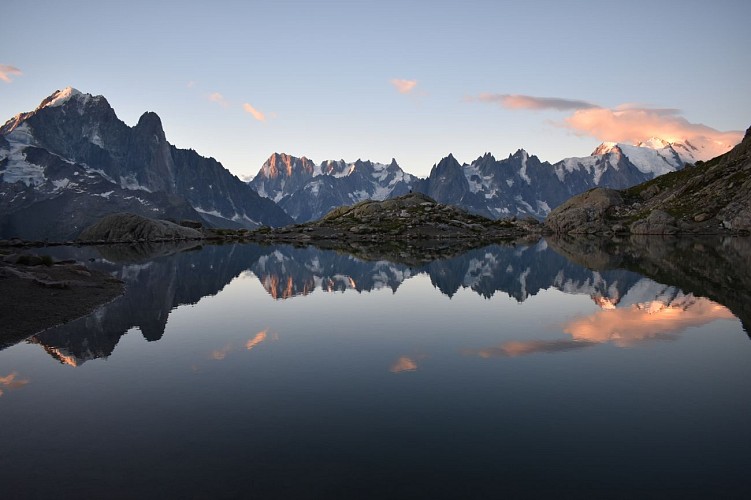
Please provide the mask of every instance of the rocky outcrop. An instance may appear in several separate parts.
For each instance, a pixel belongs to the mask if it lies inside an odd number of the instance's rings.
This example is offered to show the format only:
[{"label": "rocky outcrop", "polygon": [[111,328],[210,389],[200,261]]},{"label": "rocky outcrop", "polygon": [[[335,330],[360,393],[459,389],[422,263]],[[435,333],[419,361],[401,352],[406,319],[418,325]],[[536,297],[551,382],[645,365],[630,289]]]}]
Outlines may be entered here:
[{"label": "rocky outcrop", "polygon": [[603,224],[607,213],[612,207],[622,204],[623,199],[619,192],[611,189],[601,188],[597,188],[573,197],[552,211],[546,221],[546,226],[556,233],[565,233],[582,234],[604,232],[612,229]]},{"label": "rocky outcrop", "polygon": [[653,235],[664,235],[675,234],[680,231],[676,226],[676,218],[661,209],[656,209],[651,211],[645,219],[638,220],[631,224],[630,228],[630,232],[634,234]]},{"label": "rocky outcrop", "polygon": [[182,226],[169,221],[152,219],[129,213],[120,213],[107,216],[83,231],[78,239],[83,242],[105,242],[109,243],[128,242],[160,241],[183,240],[199,239],[203,238],[203,233],[196,229]]},{"label": "rocky outcrop", "polygon": [[288,242],[304,242],[332,240],[340,242],[367,241],[444,240],[463,240],[475,243],[515,238],[533,233],[540,234],[542,227],[536,219],[515,220],[493,220],[469,213],[457,207],[441,204],[421,193],[412,193],[383,201],[366,201],[350,206],[336,208],[318,221],[275,229],[267,228],[251,233],[251,238],[261,241]]},{"label": "rocky outcrop", "polygon": [[555,233],[607,233],[628,232],[635,234],[747,234],[751,233],[751,128],[742,142],[729,152],[706,162],[700,162],[683,170],[666,174],[628,189],[616,192],[607,192],[596,189],[574,197],[550,213],[544,224]]}]

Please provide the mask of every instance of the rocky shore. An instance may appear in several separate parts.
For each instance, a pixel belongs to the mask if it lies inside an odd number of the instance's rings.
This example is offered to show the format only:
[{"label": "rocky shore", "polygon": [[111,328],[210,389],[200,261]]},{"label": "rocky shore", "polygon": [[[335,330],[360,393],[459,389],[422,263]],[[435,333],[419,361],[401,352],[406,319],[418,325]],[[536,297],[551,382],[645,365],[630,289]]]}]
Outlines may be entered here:
[{"label": "rocky shore", "polygon": [[0,307],[0,349],[16,343],[36,333],[59,324],[65,323],[89,313],[99,306],[112,300],[124,292],[124,286],[121,281],[103,273],[88,269],[83,264],[71,261],[55,261],[48,256],[16,252],[16,248],[7,246],[0,249]]}]

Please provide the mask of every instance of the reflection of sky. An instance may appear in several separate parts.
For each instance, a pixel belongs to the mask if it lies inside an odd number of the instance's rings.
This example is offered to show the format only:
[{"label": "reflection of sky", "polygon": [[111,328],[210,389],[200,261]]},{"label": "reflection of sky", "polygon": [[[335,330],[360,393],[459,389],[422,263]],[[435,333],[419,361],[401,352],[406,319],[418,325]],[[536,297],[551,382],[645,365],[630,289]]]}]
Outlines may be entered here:
[{"label": "reflection of sky", "polygon": [[664,338],[683,332],[686,328],[701,326],[719,319],[733,319],[733,314],[725,307],[704,298],[693,298],[689,304],[683,302],[673,305],[657,301],[610,310],[598,311],[591,315],[571,320],[564,325],[563,330],[575,340],[600,343],[611,342],[623,348],[644,340]]},{"label": "reflection of sky", "polygon": [[401,356],[391,365],[390,370],[393,373],[399,373],[407,371],[413,371],[417,370],[418,366],[416,361],[412,358],[407,356]]},{"label": "reflection of sky", "polygon": [[21,388],[28,384],[30,380],[20,378],[17,372],[12,372],[4,376],[0,376],[0,396],[4,395],[4,390],[13,390]]},{"label": "reflection of sky", "polygon": [[[189,475],[209,470],[227,484],[245,477],[250,481],[284,481],[291,477],[332,477],[342,470],[350,477],[391,466],[405,474],[416,464],[426,464],[428,472],[454,478],[483,474],[521,484],[517,470],[548,471],[562,481],[575,477],[589,482],[593,469],[608,487],[623,479],[610,477],[625,470],[637,481],[649,476],[636,458],[650,454],[671,467],[665,473],[681,475],[691,466],[719,474],[735,463],[747,473],[746,449],[726,460],[717,459],[717,443],[748,443],[751,396],[745,382],[751,375],[751,345],[738,323],[723,309],[701,298],[681,314],[630,296],[614,311],[601,311],[588,294],[571,295],[549,288],[520,303],[500,292],[487,299],[468,289],[461,289],[450,299],[435,288],[426,274],[407,279],[394,294],[390,289],[328,293],[320,289],[295,300],[274,300],[255,276],[245,273],[212,295],[171,311],[161,340],[148,343],[134,328],[123,336],[109,358],[93,360],[74,370],[62,366],[37,345],[22,344],[0,351],[2,374],[0,419],[15,431],[3,437],[3,452],[14,458],[5,474],[28,470],[48,470],[55,485],[108,458],[124,468],[149,480],[164,480],[163,473],[191,484]],[[562,326],[637,313],[672,318],[661,327],[678,341],[643,343],[649,349],[619,349],[612,330],[601,338],[564,334]],[[34,383],[12,392],[10,385],[27,379]],[[506,356],[502,363],[467,355]],[[649,338],[627,323],[633,338]],[[533,352],[556,352],[556,356],[524,356]],[[94,488],[86,481],[75,488]],[[693,453],[676,455],[688,446]]]},{"label": "reflection of sky", "polygon": [[692,327],[701,327],[719,319],[734,319],[733,314],[725,307],[707,299],[681,295],[675,302],[669,303],[659,300],[634,304],[620,308],[606,307],[590,314],[576,317],[564,323],[562,327],[563,332],[570,335],[572,339],[542,340],[512,340],[493,347],[464,350],[465,354],[478,356],[483,358],[500,357],[512,357],[530,354],[563,352],[604,343],[612,343],[619,347],[628,347],[647,340],[676,339],[677,335]]}]

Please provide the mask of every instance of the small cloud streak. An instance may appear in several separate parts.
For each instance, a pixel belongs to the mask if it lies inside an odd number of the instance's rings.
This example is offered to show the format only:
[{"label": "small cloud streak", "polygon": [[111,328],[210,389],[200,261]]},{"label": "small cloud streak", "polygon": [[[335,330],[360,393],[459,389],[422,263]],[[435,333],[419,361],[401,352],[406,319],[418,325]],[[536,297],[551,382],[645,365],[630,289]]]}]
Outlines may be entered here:
[{"label": "small cloud streak", "polygon": [[504,94],[482,93],[476,98],[469,98],[469,100],[475,100],[487,103],[496,103],[508,109],[516,109],[539,110],[552,109],[560,111],[581,110],[585,109],[596,108],[596,105],[585,101],[551,97],[538,97],[525,95],[511,94]]},{"label": "small cloud streak", "polygon": [[409,371],[416,371],[418,367],[417,363],[414,359],[407,356],[402,356],[390,367],[389,371],[393,373],[399,373]]},{"label": "small cloud streak", "polygon": [[188,81],[186,85],[187,88],[194,88],[196,84],[196,82],[192,80],[190,81]]},{"label": "small cloud streak", "polygon": [[247,112],[251,114],[256,120],[263,122],[267,119],[266,118],[265,114],[255,108],[250,104],[248,103],[244,103],[243,105],[243,109]]},{"label": "small cloud streak", "polygon": [[218,104],[223,107],[227,108],[229,104],[228,102],[221,93],[217,92],[212,92],[208,97],[209,100]]},{"label": "small cloud streak", "polygon": [[406,94],[410,93],[416,87],[418,82],[416,80],[396,79],[392,79],[390,82],[396,89],[399,93]]},{"label": "small cloud streak", "polygon": [[6,65],[0,65],[0,80],[1,80],[7,83],[12,83],[11,76],[22,76],[22,71],[14,66]]}]

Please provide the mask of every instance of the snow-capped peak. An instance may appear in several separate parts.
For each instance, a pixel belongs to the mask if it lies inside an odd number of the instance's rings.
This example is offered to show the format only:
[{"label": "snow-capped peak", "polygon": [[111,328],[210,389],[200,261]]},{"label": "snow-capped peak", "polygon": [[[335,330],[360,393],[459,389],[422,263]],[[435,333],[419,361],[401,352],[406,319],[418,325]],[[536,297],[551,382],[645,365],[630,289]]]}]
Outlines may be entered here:
[{"label": "snow-capped peak", "polygon": [[677,154],[683,163],[694,163],[697,161],[705,161],[725,153],[731,149],[734,144],[728,144],[705,137],[699,136],[690,138],[672,139],[673,138],[666,139],[654,137],[644,141],[638,142],[636,145],[640,147],[645,147],[658,150],[669,148]]},{"label": "snow-capped peak", "polygon": [[69,101],[72,97],[77,96],[83,94],[75,88],[69,86],[62,90],[58,90],[49,97],[49,101],[41,107],[57,107],[62,105]]},{"label": "snow-capped peak", "polygon": [[610,153],[618,147],[618,143],[614,142],[602,142],[591,154],[591,156],[598,156]]}]

